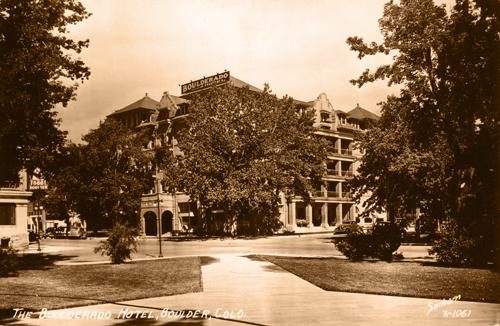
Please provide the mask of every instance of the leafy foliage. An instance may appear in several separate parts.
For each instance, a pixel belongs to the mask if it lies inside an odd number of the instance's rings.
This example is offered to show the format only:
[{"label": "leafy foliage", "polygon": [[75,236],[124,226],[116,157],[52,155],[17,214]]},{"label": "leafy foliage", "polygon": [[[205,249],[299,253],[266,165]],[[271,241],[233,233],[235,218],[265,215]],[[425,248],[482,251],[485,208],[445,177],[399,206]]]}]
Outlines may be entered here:
[{"label": "leafy foliage", "polygon": [[131,255],[133,252],[137,252],[137,243],[136,236],[138,236],[138,232],[136,228],[132,228],[127,225],[118,223],[112,229],[107,239],[100,242],[99,246],[94,249],[95,252],[101,252],[101,256],[105,254],[109,256],[113,264],[121,264],[127,259],[131,259]]},{"label": "leafy foliage", "polygon": [[229,86],[212,88],[207,94],[194,98],[190,106],[189,127],[179,134],[179,146],[184,155],[181,159],[176,175],[180,176],[179,188],[185,190],[193,200],[201,204],[200,211],[204,223],[203,230],[208,231],[212,222],[210,211],[214,209],[223,209],[226,231],[234,232],[236,226],[238,233],[265,234],[275,231],[280,226],[277,220],[282,193],[287,197],[297,194],[302,195],[307,199],[312,188],[312,184],[319,183],[324,170],[322,163],[326,157],[326,145],[323,140],[315,139],[312,133],[313,116],[311,112],[297,107],[291,98],[280,99],[271,94],[267,86],[262,94]]},{"label": "leafy foliage", "polygon": [[17,255],[17,251],[10,246],[6,249],[0,249],[0,277],[10,276],[14,276],[18,275],[19,258]]},{"label": "leafy foliage", "polygon": [[79,53],[88,46],[89,41],[75,41],[67,37],[67,26],[80,22],[90,15],[77,0],[45,0],[41,1],[29,0],[24,1],[2,0],[0,4],[0,77],[0,141],[0,182],[17,181],[19,169],[27,167],[30,172],[37,167],[47,171],[53,168],[54,155],[60,151],[65,139],[65,133],[58,129],[60,122],[54,110],[55,106],[61,104],[65,107],[70,100],[74,99],[78,85],[77,80],[83,81],[89,77],[90,71],[79,58],[73,58],[72,53]]},{"label": "leafy foliage", "polygon": [[50,184],[49,195],[46,200],[49,213],[63,217],[70,209],[78,212],[87,223],[89,229],[96,230],[104,228],[109,228],[116,223],[127,223],[133,226],[138,226],[141,195],[148,191],[152,182],[151,173],[148,169],[148,164],[151,159],[150,155],[144,151],[142,146],[147,140],[149,130],[142,133],[134,133],[114,119],[109,119],[101,123],[97,129],[91,131],[82,138],[88,144],[67,146],[66,152],[58,158],[59,171],[49,179]]},{"label": "leafy foliage", "polygon": [[465,229],[471,228],[475,223],[485,224],[483,238],[491,240],[488,246],[493,247],[493,236],[496,200],[494,196],[498,174],[499,105],[497,96],[499,71],[498,58],[499,35],[497,15],[497,4],[493,1],[458,0],[449,16],[443,6],[435,6],[432,0],[414,1],[402,0],[397,4],[391,1],[385,5],[384,14],[379,22],[384,39],[382,44],[373,43],[367,44],[359,37],[350,37],[347,42],[360,58],[380,53],[393,55],[393,64],[380,67],[373,72],[368,70],[352,83],[360,86],[378,79],[388,79],[390,84],[400,84],[400,95],[388,98],[382,105],[382,116],[378,124],[363,137],[361,146],[365,153],[358,175],[351,184],[358,199],[363,193],[370,192],[370,197],[366,203],[368,211],[386,209],[394,217],[419,208],[426,218],[445,220],[453,219]]},{"label": "leafy foliage", "polygon": [[495,253],[496,249],[491,247],[492,240],[484,235],[489,233],[483,229],[489,227],[486,224],[476,223],[473,226],[465,227],[452,220],[443,226],[439,239],[435,241],[433,246],[429,253],[437,256],[438,261],[445,265],[454,266],[460,265],[474,267],[487,265]]}]

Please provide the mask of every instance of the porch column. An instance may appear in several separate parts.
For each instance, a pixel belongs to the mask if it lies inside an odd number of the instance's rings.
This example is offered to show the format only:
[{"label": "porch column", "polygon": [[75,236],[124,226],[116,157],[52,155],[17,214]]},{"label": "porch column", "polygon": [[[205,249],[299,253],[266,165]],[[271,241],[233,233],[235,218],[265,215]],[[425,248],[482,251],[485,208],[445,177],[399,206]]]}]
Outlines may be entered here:
[{"label": "porch column", "polygon": [[337,219],[337,224],[342,224],[342,205],[340,202],[337,206],[337,213],[336,211]]},{"label": "porch column", "polygon": [[323,203],[321,211],[322,222],[321,226],[324,228],[328,228],[329,227],[328,220],[328,203]]},{"label": "porch column", "polygon": [[340,138],[336,138],[335,144],[335,148],[336,148],[338,154],[341,154],[341,140]]},{"label": "porch column", "polygon": [[311,228],[313,227],[312,216],[312,205],[310,204],[309,203],[306,207],[306,217],[307,227]]},{"label": "porch column", "polygon": [[287,223],[289,227],[289,230],[296,230],[297,226],[296,221],[296,203],[294,202],[290,202],[288,205],[288,219]]},{"label": "porch column", "polygon": [[141,210],[140,214],[142,215],[140,215],[141,229],[140,234],[143,236],[147,235],[145,233],[145,217],[144,214],[146,213]]}]

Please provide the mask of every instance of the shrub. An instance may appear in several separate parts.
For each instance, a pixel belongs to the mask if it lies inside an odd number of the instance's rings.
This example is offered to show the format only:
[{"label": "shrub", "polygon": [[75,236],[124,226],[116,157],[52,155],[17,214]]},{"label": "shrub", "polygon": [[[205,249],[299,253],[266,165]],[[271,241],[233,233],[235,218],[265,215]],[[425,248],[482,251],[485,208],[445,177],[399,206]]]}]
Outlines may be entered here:
[{"label": "shrub", "polygon": [[10,276],[14,276],[18,275],[17,269],[19,265],[19,259],[17,255],[17,251],[10,246],[6,249],[0,249],[0,277]]},{"label": "shrub", "polygon": [[442,226],[440,238],[434,242],[432,249],[428,253],[435,254],[439,262],[445,265],[454,266],[478,267],[487,265],[494,257],[492,228],[485,230],[485,226],[478,223],[467,227],[459,225],[456,221],[450,221]]},{"label": "shrub", "polygon": [[110,256],[112,264],[118,264],[122,263],[127,259],[131,259],[131,253],[137,252],[137,242],[136,237],[138,233],[137,229],[123,224],[116,224],[112,229],[107,239],[102,241],[100,241],[100,245],[93,250],[96,252],[101,252],[101,255],[107,254],[106,255]]},{"label": "shrub", "polygon": [[306,227],[308,226],[308,222],[305,220],[298,219],[296,222],[298,228],[299,227]]},{"label": "shrub", "polygon": [[392,253],[399,248],[401,241],[402,233],[400,227],[393,223],[383,223],[375,225],[372,234],[365,234],[361,232],[349,232],[344,239],[336,241],[336,247],[346,257],[353,261],[361,260],[365,257],[373,257],[388,261],[392,261]]},{"label": "shrub", "polygon": [[392,223],[381,223],[375,225],[372,232],[371,237],[371,246],[372,250],[370,254],[373,257],[388,261],[392,260],[392,253],[397,250],[400,246],[403,233],[399,225]]},{"label": "shrub", "polygon": [[349,233],[347,237],[343,239],[336,242],[336,246],[339,251],[345,256],[352,261],[357,261],[362,260],[365,256],[369,255],[370,249],[370,242],[368,238],[371,236],[361,233]]},{"label": "shrub", "polygon": [[341,224],[334,228],[333,234],[345,234],[358,233],[362,233],[363,231],[363,229],[357,224]]}]

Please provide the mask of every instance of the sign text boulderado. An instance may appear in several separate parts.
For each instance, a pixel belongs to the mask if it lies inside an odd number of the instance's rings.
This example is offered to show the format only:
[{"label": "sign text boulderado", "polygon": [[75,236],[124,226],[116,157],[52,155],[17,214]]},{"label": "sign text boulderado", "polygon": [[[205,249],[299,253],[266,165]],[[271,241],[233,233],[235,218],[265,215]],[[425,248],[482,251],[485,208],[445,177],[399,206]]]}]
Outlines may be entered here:
[{"label": "sign text boulderado", "polygon": [[186,94],[194,92],[215,86],[221,85],[229,82],[230,78],[230,71],[225,71],[225,72],[214,75],[184,84],[181,87],[181,94]]}]

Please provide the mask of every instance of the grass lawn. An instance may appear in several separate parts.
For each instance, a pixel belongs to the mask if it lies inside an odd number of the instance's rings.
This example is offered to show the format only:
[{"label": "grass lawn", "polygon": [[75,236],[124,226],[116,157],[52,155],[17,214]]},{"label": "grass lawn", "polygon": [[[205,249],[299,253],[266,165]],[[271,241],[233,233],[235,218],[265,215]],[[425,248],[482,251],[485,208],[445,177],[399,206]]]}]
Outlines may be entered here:
[{"label": "grass lawn", "polygon": [[292,257],[258,256],[257,258],[265,259],[323,289],[332,291],[351,292],[441,299],[453,297],[460,294],[462,301],[475,301],[500,303],[500,273],[485,269],[459,268],[447,268],[412,262],[393,262],[389,263],[380,261],[351,262],[347,260],[332,258],[302,258]]},{"label": "grass lawn", "polygon": [[0,278],[0,310],[4,316],[13,308],[23,308],[27,310],[39,310],[43,308],[62,308],[66,307],[102,303],[100,300],[111,301],[121,301],[202,291],[201,270],[201,259],[196,257],[157,260],[134,262],[116,265],[107,264],[89,265],[74,265],[70,266],[34,264],[22,268],[17,277],[6,277]]}]

